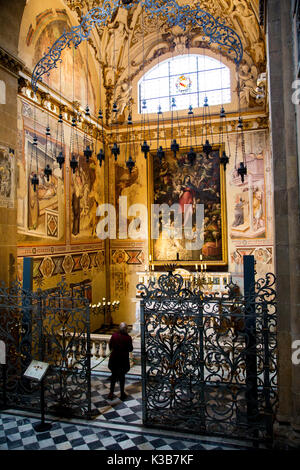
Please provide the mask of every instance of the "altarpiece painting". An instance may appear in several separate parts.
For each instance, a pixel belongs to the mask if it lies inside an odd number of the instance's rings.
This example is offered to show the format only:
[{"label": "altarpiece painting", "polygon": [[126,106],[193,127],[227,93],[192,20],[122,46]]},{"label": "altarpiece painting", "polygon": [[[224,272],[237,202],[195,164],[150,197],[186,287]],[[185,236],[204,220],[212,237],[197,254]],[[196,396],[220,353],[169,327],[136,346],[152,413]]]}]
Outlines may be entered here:
[{"label": "altarpiece painting", "polygon": [[[155,153],[149,159],[149,204],[166,204],[170,206],[177,204],[182,215],[182,239],[173,238],[165,239],[161,233],[157,239],[152,238],[153,233],[149,233],[151,241],[151,251],[153,262],[159,265],[176,261],[189,265],[201,264],[200,260],[208,265],[227,265],[227,232],[225,185],[224,167],[220,164],[219,149],[214,149],[208,157],[196,149],[196,158],[192,164],[187,157],[189,149],[184,148],[176,156],[170,151],[165,150],[165,157],[160,161]],[[192,227],[195,232],[200,228],[196,225],[196,204],[204,204],[204,221],[202,227],[202,249],[186,249],[187,243],[184,230],[184,224],[188,215],[185,211],[185,205],[189,206],[188,210],[192,219]],[[149,220],[149,231],[151,232],[151,220]],[[171,213],[171,226],[173,222]]]}]

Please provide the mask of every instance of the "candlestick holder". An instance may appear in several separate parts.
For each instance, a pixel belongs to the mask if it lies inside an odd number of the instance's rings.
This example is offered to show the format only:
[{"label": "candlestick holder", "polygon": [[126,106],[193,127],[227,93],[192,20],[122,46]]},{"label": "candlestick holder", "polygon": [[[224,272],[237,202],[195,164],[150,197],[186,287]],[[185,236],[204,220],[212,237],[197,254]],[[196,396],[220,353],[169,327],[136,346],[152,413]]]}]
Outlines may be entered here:
[{"label": "candlestick holder", "polygon": [[197,272],[192,275],[192,279],[191,280],[193,288],[199,288],[200,291],[210,291],[212,288],[213,284],[212,280],[208,278],[206,268],[207,270],[207,265],[205,264],[200,264],[201,270],[202,271],[198,272],[198,265],[196,265],[196,268]]},{"label": "candlestick holder", "polygon": [[[103,314],[104,318],[102,327],[105,328],[109,328],[112,324],[112,313],[119,309],[120,303],[120,301],[116,301],[116,300],[112,302],[108,301],[106,301],[106,298],[103,298],[102,301],[97,304],[90,304],[91,312],[94,315],[99,315]],[[106,322],[109,318],[109,323],[107,324]]]}]

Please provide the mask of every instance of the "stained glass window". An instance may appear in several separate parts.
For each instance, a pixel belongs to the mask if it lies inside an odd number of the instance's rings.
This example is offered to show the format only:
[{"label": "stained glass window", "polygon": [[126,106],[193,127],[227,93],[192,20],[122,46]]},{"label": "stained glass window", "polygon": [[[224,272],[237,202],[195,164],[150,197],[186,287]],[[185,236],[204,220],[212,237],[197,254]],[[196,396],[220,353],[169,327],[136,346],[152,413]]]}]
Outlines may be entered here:
[{"label": "stained glass window", "polygon": [[[231,103],[230,72],[229,68],[219,61],[213,58],[202,55],[189,54],[171,58],[156,65],[141,78],[138,85],[139,97],[139,112],[157,113],[159,105],[163,112],[172,111],[172,99],[175,98],[176,108],[178,110],[188,109],[191,104],[195,109],[203,106],[206,95],[210,106],[215,105]],[[143,110],[143,105],[144,99],[146,102],[146,111]]]}]

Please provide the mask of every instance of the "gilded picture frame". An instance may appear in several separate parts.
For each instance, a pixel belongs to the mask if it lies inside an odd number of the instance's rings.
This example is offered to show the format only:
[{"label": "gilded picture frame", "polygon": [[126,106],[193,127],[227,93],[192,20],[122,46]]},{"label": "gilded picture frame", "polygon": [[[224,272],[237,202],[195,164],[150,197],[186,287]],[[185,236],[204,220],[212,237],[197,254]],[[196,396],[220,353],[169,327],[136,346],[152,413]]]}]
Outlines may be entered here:
[{"label": "gilded picture frame", "polygon": [[[218,145],[214,145],[211,154],[207,159],[199,147],[195,148],[196,156],[195,161],[191,165],[187,155],[189,148],[185,147],[181,148],[175,158],[172,150],[164,149],[165,155],[160,163],[155,151],[151,152],[148,158],[147,172],[148,188],[148,227],[150,263],[156,266],[162,266],[168,264],[176,263],[182,266],[192,266],[204,264],[208,266],[228,266],[227,229],[226,186],[225,171],[219,156],[224,149]],[[182,206],[193,200],[198,204],[204,204],[204,238],[202,250],[183,250],[180,244],[174,247],[174,240],[164,240],[154,239],[152,231],[152,204],[159,204],[166,203],[170,205],[176,203]],[[184,184],[188,187],[189,194],[185,191]]]}]

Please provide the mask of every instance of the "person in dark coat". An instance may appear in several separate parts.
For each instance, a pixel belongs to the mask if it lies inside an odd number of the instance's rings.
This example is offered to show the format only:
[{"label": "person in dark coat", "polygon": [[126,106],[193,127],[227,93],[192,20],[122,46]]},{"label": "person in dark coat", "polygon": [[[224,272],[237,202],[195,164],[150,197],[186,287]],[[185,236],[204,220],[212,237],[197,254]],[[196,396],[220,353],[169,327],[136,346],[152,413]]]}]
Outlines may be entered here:
[{"label": "person in dark coat", "polygon": [[108,366],[112,373],[111,377],[111,381],[110,392],[107,398],[109,399],[113,399],[113,396],[115,384],[118,380],[120,382],[121,400],[125,400],[127,396],[124,391],[125,381],[125,375],[130,369],[129,354],[133,349],[132,339],[127,330],[127,324],[124,322],[122,322],[119,327],[119,331],[113,334],[110,339],[109,344],[111,352],[109,360]]}]

